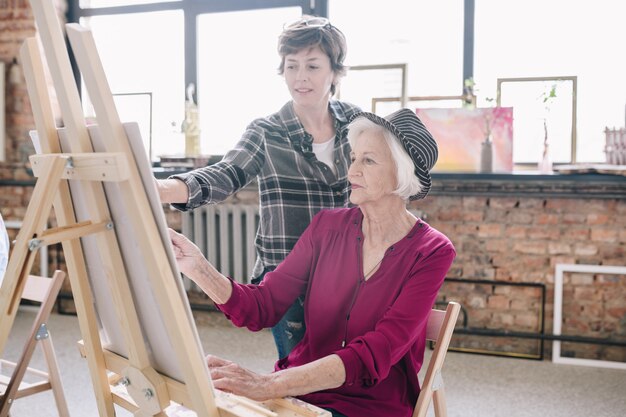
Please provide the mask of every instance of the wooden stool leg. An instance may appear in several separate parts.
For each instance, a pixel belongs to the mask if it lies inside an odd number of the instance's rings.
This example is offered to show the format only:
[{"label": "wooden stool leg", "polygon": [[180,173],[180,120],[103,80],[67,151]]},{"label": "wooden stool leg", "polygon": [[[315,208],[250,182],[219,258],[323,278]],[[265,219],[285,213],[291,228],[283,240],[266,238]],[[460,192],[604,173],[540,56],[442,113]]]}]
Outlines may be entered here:
[{"label": "wooden stool leg", "polygon": [[433,400],[435,415],[437,417],[447,417],[447,407],[445,399],[445,389],[443,386],[433,393]]},{"label": "wooden stool leg", "polygon": [[51,388],[53,393],[60,417],[69,417],[69,413],[67,403],[64,395],[58,364],[54,353],[53,344],[50,334],[46,339],[42,340],[41,343],[44,353],[46,362],[48,367],[48,372]]}]

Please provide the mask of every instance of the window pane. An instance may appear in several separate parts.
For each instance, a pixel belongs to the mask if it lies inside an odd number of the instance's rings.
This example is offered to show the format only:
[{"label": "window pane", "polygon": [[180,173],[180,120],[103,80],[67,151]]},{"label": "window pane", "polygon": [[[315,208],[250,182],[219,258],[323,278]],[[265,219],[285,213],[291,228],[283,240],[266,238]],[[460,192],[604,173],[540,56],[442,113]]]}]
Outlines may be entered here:
[{"label": "window pane", "polygon": [[180,0],[80,0],[79,4],[81,8],[92,8],[113,7],[133,5],[139,5],[155,3],[160,3],[182,1]]},{"label": "window pane", "polygon": [[[377,0],[329,0],[329,15],[331,22],[345,33],[348,45],[348,53],[346,62],[350,65],[363,65],[408,63],[407,92],[409,96],[456,95],[461,93],[463,73],[463,0],[388,0],[384,2]],[[343,81],[342,99],[354,102],[369,110],[371,105],[371,97],[364,98],[344,94],[353,82],[359,84],[354,90],[371,91],[370,96],[383,94],[397,96],[400,87],[397,72],[393,74],[389,71],[369,71],[366,84],[361,83],[349,73]]]},{"label": "window pane", "polygon": [[[97,46],[111,90],[116,95],[121,121],[134,121],[139,122],[142,135],[147,144],[150,133],[147,125],[150,103],[152,108],[152,160],[161,155],[182,154],[184,150],[184,138],[180,131],[180,125],[184,118],[184,102],[185,98],[183,40],[183,14],[179,11],[162,12],[107,16],[98,16],[85,19],[81,22],[92,29]],[[131,101],[146,108],[138,109],[128,105]],[[86,114],[93,114],[93,110],[86,106]]]},{"label": "window pane", "polygon": [[291,98],[282,78],[277,72],[280,61],[277,51],[277,42],[284,23],[294,20],[301,15],[301,9],[296,7],[249,11],[205,14],[198,17],[198,102],[200,115],[202,148],[203,153],[218,155],[230,150],[239,139],[247,126],[252,120],[269,115],[279,110]]},{"label": "window pane", "polygon": [[[626,61],[623,57],[623,42],[626,37],[626,26],[623,21],[626,10],[626,3],[607,0],[573,2],[568,0],[531,0],[510,2],[476,0],[475,79],[478,90],[479,105],[487,97],[495,98],[496,78],[562,76],[577,76],[577,160],[583,162],[604,161],[604,127],[623,126],[626,91]],[[520,132],[514,131],[514,143],[523,144],[537,139],[525,136]],[[514,155],[515,162],[523,158],[517,151]],[[551,143],[551,151],[559,147],[559,143]]]},{"label": "window pane", "polygon": [[[546,136],[551,161],[558,163],[569,163],[571,159],[572,111],[573,82],[569,80],[551,81],[506,81],[502,83],[501,92],[501,106],[514,108],[513,132],[516,138],[524,138],[513,142],[514,161],[518,163],[536,163],[542,159]],[[552,89],[556,92],[556,97],[546,98]]]}]

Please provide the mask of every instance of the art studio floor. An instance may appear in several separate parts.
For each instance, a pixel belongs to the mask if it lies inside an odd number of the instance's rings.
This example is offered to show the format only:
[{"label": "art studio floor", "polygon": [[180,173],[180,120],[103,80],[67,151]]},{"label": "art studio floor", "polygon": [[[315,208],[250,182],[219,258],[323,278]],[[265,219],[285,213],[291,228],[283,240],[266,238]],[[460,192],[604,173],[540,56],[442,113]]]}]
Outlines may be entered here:
[{"label": "art studio floor", "polygon": [[[449,417],[485,417],[489,416],[520,417],[540,416],[561,417],[591,416],[606,417],[623,417],[626,412],[626,371],[556,364],[546,361],[515,359],[449,352],[444,371],[449,412]],[[217,312],[195,312],[199,332],[205,351],[240,363],[256,371],[266,372],[272,369],[276,354],[270,331],[254,333],[234,327]],[[48,325],[51,332],[61,371],[61,375],[71,415],[75,417],[98,417],[86,362],[79,355],[76,343],[80,338],[77,318],[73,316],[53,314]],[[16,401],[11,411],[12,417],[52,417],[57,415],[52,393],[47,392]],[[4,354],[5,359],[16,360],[35,316],[34,309],[21,306]],[[43,355],[38,349],[33,360],[33,366],[43,367]],[[132,416],[127,411],[118,409],[117,416]]]}]

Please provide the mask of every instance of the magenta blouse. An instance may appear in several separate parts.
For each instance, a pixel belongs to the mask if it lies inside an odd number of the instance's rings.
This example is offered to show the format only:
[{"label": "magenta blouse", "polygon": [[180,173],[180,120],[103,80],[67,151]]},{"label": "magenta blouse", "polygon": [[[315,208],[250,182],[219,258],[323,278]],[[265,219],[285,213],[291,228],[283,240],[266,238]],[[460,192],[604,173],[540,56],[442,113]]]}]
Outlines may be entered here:
[{"label": "magenta blouse", "polygon": [[289,355],[276,363],[275,370],[299,366],[335,353],[343,360],[347,381],[340,387],[299,396],[303,400],[321,407],[334,409],[350,417],[411,416],[420,390],[417,374],[423,362],[427,319],[439,290],[456,254],[454,247],[446,236],[419,219],[404,238],[388,248],[378,270],[365,282],[362,269],[363,217],[359,207],[321,211],[316,215],[291,252],[275,271],[267,274],[260,285],[244,285],[233,282],[233,293],[227,303],[218,306],[235,325],[255,331],[275,325],[299,295],[306,294],[304,304],[306,331],[303,339]]}]

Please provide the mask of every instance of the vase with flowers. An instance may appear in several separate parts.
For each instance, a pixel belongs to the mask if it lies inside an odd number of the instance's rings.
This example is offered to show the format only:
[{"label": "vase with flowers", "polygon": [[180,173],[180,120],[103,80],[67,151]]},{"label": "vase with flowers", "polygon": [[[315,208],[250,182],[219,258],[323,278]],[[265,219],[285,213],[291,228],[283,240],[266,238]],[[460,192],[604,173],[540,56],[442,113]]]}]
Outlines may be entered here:
[{"label": "vase with flowers", "polygon": [[542,93],[541,97],[544,105],[543,124],[544,138],[541,159],[538,165],[539,172],[542,174],[551,174],[553,171],[552,161],[550,155],[550,151],[548,137],[548,119],[552,102],[553,102],[556,97],[556,91],[557,85],[553,83],[548,90]]}]

